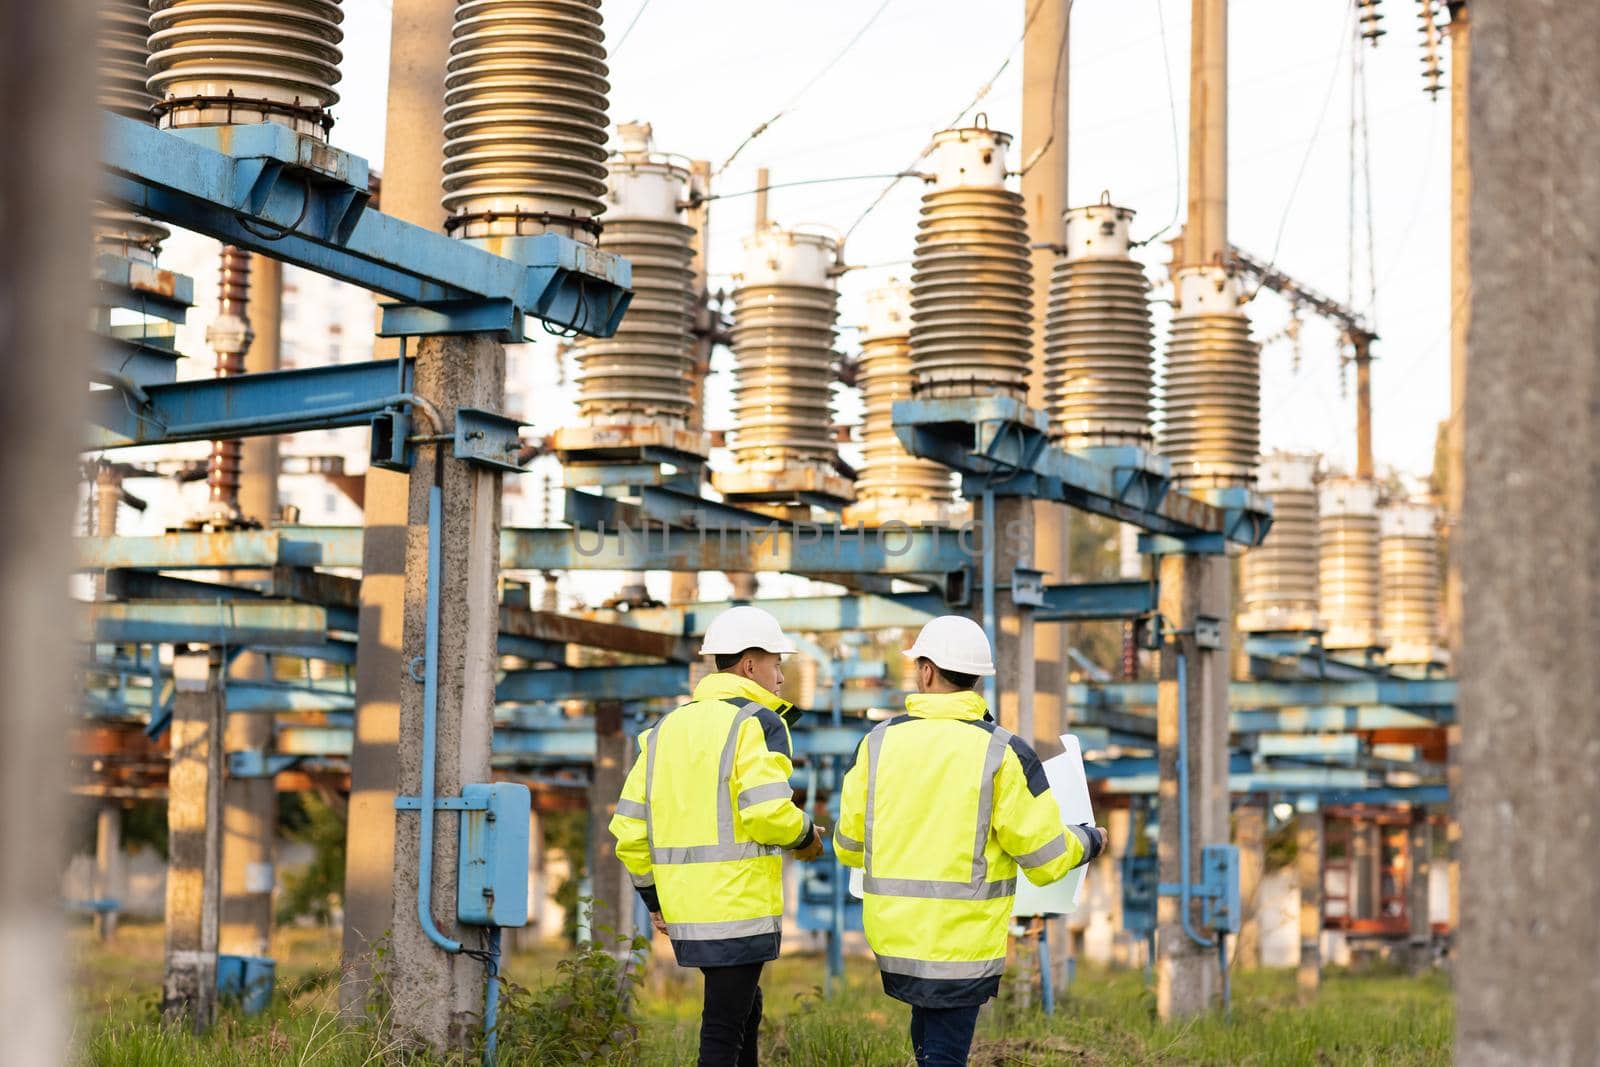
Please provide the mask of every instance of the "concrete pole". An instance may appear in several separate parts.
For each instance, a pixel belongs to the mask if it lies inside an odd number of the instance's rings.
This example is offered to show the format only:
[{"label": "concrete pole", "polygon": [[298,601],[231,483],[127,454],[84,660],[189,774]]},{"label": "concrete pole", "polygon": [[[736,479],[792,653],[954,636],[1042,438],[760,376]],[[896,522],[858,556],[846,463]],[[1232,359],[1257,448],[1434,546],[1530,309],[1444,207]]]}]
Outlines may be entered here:
[{"label": "concrete pole", "polygon": [[[105,801],[99,808],[96,821],[95,894],[102,900],[117,900],[121,891],[121,845],[122,809],[117,801]],[[118,922],[118,910],[96,911],[95,924],[98,938],[104,943],[115,939]]]},{"label": "concrete pole", "polygon": [[[1008,589],[998,589],[995,595],[995,654],[998,706],[993,710],[998,723],[1027,740],[1036,737],[1034,707],[1036,688],[1035,626],[1032,609],[1015,605]],[[1021,497],[996,498],[994,510],[996,546],[995,581],[999,586],[1010,586],[1013,568],[1030,566],[1034,556],[1033,500]]]},{"label": "concrete pole", "polygon": [[[1446,501],[1447,509],[1446,534],[1445,639],[1453,664],[1462,663],[1462,581],[1459,537],[1465,479],[1464,461],[1467,419],[1468,336],[1472,319],[1471,223],[1472,173],[1470,157],[1469,105],[1471,78],[1471,16],[1467,3],[1451,3],[1450,43],[1451,173],[1450,199],[1451,377],[1451,415],[1447,430]],[[1449,908],[1447,920],[1453,937],[1461,928],[1460,889],[1460,836],[1459,799],[1461,795],[1460,726],[1454,723],[1447,728],[1448,759],[1447,778],[1451,799],[1446,827],[1448,867],[1447,878]]]},{"label": "concrete pole", "polygon": [[1372,446],[1372,409],[1371,368],[1372,356],[1369,342],[1363,341],[1357,344],[1354,359],[1356,370],[1356,403],[1357,407],[1356,436],[1357,455],[1356,464],[1356,477],[1370,479],[1374,478],[1374,464]]},{"label": "concrete pole", "polygon": [[0,139],[8,148],[0,169],[0,204],[6,205],[6,255],[0,258],[0,360],[8,377],[0,401],[0,499],[11,503],[0,529],[0,588],[5,589],[0,674],[5,678],[4,745],[0,747],[0,854],[6,857],[0,885],[0,1025],[8,1063],[52,1064],[66,1061],[66,955],[63,951],[59,876],[65,865],[65,724],[62,712],[73,701],[72,666],[79,651],[65,602],[73,545],[77,471],[90,337],[83,328],[92,293],[89,234],[91,191],[98,183],[94,160],[100,125],[94,109],[94,61],[95,5],[76,0],[41,5],[31,0],[0,0],[0,69],[6,88],[6,107],[0,110]]},{"label": "concrete pole", "polygon": [[1117,968],[1126,968],[1132,964],[1131,937],[1123,928],[1122,873],[1122,859],[1127,847],[1132,810],[1126,806],[1106,811],[1099,819],[1107,829],[1110,839],[1110,852],[1105,862],[1098,862],[1088,876],[1102,878],[1106,884],[1110,905],[1109,917],[1112,927],[1110,962]]},{"label": "concrete pole", "polygon": [[1321,939],[1323,924],[1323,904],[1324,817],[1321,812],[1301,810],[1297,816],[1297,850],[1296,871],[1300,894],[1300,950],[1297,974],[1297,982],[1302,1000],[1314,997],[1320,987],[1321,971]]},{"label": "concrete pole", "polygon": [[768,190],[770,179],[770,172],[768,168],[762,167],[756,170],[756,183],[754,197],[754,231],[759,232],[768,227],[770,220]]},{"label": "concrete pole", "polygon": [[[360,594],[354,737],[352,749],[340,1001],[345,1012],[360,1014],[372,984],[372,947],[391,929],[396,816],[394,806],[403,662],[401,654],[408,512],[408,478],[402,473],[373,468],[366,473],[362,581]],[[445,217],[438,192],[443,158],[442,88],[452,29],[454,5],[425,0],[393,0],[389,84],[381,206],[386,214],[441,231]],[[397,342],[380,342],[384,355],[399,355]]]},{"label": "concrete pole", "polygon": [[1227,0],[1192,0],[1188,189],[1187,212],[1181,249],[1183,266],[1216,263],[1226,256],[1228,248],[1227,223],[1228,163],[1227,146]]},{"label": "concrete pole", "polygon": [[1260,890],[1265,860],[1265,809],[1259,803],[1251,802],[1239,807],[1233,814],[1233,839],[1239,850],[1240,864],[1240,892],[1242,920],[1233,951],[1234,962],[1242,969],[1252,969],[1260,966]]},{"label": "concrete pole", "polygon": [[[221,953],[269,957],[273,915],[272,892],[275,875],[277,795],[273,778],[228,778],[224,786]],[[282,263],[264,256],[252,255],[248,313],[253,339],[244,356],[246,374],[279,370],[281,356]],[[241,450],[238,499],[240,516],[270,524],[278,512],[279,441],[272,435],[244,439]],[[228,715],[225,751],[271,751],[274,733],[273,716],[254,713]],[[230,674],[242,680],[265,680],[268,676],[267,658],[247,651],[236,658]]]},{"label": "concrete pole", "polygon": [[[1037,10],[1023,40],[1023,110],[1020,153],[1026,169],[1020,181],[1032,244],[1061,246],[1065,240],[1063,217],[1068,206],[1069,90],[1069,14],[1072,0],[1028,0],[1024,8]],[[1066,624],[1037,622],[1034,633],[1035,684],[1034,703],[1035,729],[1028,736],[1046,757],[1060,750],[1058,737],[1067,728],[1064,701],[1070,634]],[[1031,505],[1035,548],[1031,566],[1045,572],[1047,582],[1064,583],[1070,578],[1070,510],[1054,501],[1036,501]],[[1033,352],[1029,376],[1029,392],[1032,405],[1042,406],[1045,398],[1044,338],[1051,272],[1058,254],[1049,247],[1035,247],[1030,254],[1033,283]],[[1064,942],[1061,930],[1051,929],[1051,937]]]},{"label": "concrete pole", "polygon": [[624,733],[622,704],[614,701],[603,701],[595,704],[596,755],[589,797],[589,851],[593,907],[590,926],[598,943],[619,942],[619,952],[627,952],[623,944],[632,937],[633,890],[625,870],[615,853],[615,840],[607,829],[631,763],[630,748],[637,748]]},{"label": "concrete pole", "polygon": [[[489,781],[497,655],[501,474],[449,458],[448,445],[419,448],[411,474],[405,581],[403,663],[422,657],[427,629],[428,502],[441,452],[444,464],[442,526],[430,535],[438,538],[442,553],[436,626],[438,639],[435,791],[440,796],[458,796],[464,784]],[[426,936],[417,915],[417,890],[421,855],[420,816],[413,811],[399,813],[395,837],[390,984],[396,1019],[407,1038],[437,1051],[466,1049],[476,1035],[483,1006],[484,967],[473,958],[445,953]],[[490,334],[423,338],[416,356],[416,392],[433,403],[448,421],[461,406],[496,411],[504,407],[505,347]],[[458,866],[458,813],[443,811],[436,813],[432,854],[434,916],[446,936],[478,949],[481,930],[461,927],[453,920]],[[401,694],[397,784],[405,796],[421,795],[424,686],[407,680]]]},{"label": "concrete pole", "polygon": [[[1176,629],[1191,631],[1202,614],[1217,619],[1223,633],[1222,650],[1199,649],[1191,633],[1175,638],[1163,647],[1158,688],[1158,722],[1160,825],[1158,844],[1160,883],[1181,883],[1181,853],[1178,732],[1181,702],[1187,712],[1189,860],[1191,884],[1199,879],[1201,846],[1226,842],[1229,836],[1227,763],[1228,747],[1228,632],[1231,628],[1231,587],[1225,558],[1192,555],[1161,556],[1159,567],[1159,611]],[[1158,1014],[1165,1021],[1202,1014],[1209,1008],[1220,987],[1216,949],[1201,947],[1184,931],[1179,897],[1162,895],[1158,902],[1157,960],[1156,965]],[[1180,695],[1177,675],[1179,654],[1186,657],[1187,690]],[[1198,903],[1192,902],[1191,927],[1201,932]]]},{"label": "concrete pole", "polygon": [[[1600,575],[1593,547],[1600,534],[1600,484],[1593,471],[1600,444],[1600,302],[1600,172],[1592,164],[1600,155],[1600,6],[1508,0],[1473,6],[1471,255],[1474,311],[1469,330],[1471,372],[1466,382],[1466,477],[1460,528],[1463,642],[1460,670],[1462,923],[1457,971],[1457,1062],[1463,1065],[1590,1063],[1600,1047],[1600,910],[1593,905],[1599,890],[1600,726],[1592,701],[1600,676],[1593,650],[1600,645]],[[1538,358],[1529,360],[1528,339],[1536,337]]]},{"label": "concrete pole", "polygon": [[219,652],[182,653],[174,659],[175,690],[170,731],[171,759],[168,780],[168,866],[166,888],[166,936],[162,1015],[167,1023],[187,1025],[196,1034],[204,1032],[214,1021],[219,928],[222,828],[221,817],[223,766],[222,732],[224,715]]},{"label": "concrete pole", "polygon": [[1410,926],[1410,961],[1412,969],[1419,972],[1429,969],[1432,963],[1432,932],[1429,887],[1433,843],[1432,824],[1425,809],[1413,809],[1408,838],[1407,891],[1407,907]]}]

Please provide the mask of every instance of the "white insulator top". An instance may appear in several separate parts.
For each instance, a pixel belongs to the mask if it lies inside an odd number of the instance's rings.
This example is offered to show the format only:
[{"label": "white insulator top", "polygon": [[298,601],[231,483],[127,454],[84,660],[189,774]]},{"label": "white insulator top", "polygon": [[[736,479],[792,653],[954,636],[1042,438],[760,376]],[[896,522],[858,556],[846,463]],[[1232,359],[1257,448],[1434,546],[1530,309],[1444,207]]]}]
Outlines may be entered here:
[{"label": "white insulator top", "polygon": [[1012,139],[1009,134],[984,127],[969,127],[944,130],[933,136],[934,150],[931,157],[936,190],[959,188],[1000,188],[1004,186],[1007,170],[1006,153]]},{"label": "white insulator top", "polygon": [[737,287],[780,285],[792,285],[831,289],[833,270],[837,261],[837,241],[828,235],[771,228],[748,236],[743,241],[744,254],[740,269],[734,276]]},{"label": "white insulator top", "polygon": [[1222,268],[1214,266],[1197,266],[1180,269],[1175,275],[1174,290],[1177,302],[1176,313],[1182,314],[1203,313],[1233,313],[1239,309],[1239,284]]},{"label": "white insulator top", "polygon": [[611,160],[605,197],[607,220],[650,220],[668,222],[684,222],[688,192],[689,173],[686,168],[658,159],[624,157]]},{"label": "white insulator top", "polygon": [[865,297],[867,308],[867,321],[862,337],[868,339],[908,336],[911,328],[911,291],[908,283],[892,278],[886,285],[869,291]]},{"label": "white insulator top", "polygon": [[638,122],[617,123],[618,150],[622,155],[647,154],[654,152],[653,129],[651,124]]},{"label": "white insulator top", "polygon": [[1439,512],[1434,506],[1418,502],[1401,502],[1386,506],[1379,512],[1380,536],[1384,538],[1397,537],[1427,538],[1435,536]]},{"label": "white insulator top", "polygon": [[1312,491],[1314,486],[1318,457],[1314,454],[1283,453],[1279,452],[1263,458],[1258,469],[1256,488],[1263,493],[1290,491]]},{"label": "white insulator top", "polygon": [[1377,510],[1379,490],[1377,484],[1371,480],[1352,477],[1341,477],[1325,481],[1319,495],[1319,512],[1324,515],[1358,516],[1375,514]]},{"label": "white insulator top", "polygon": [[1096,258],[1128,258],[1131,246],[1131,222],[1135,215],[1133,210],[1110,204],[1108,197],[1094,205],[1070,209],[1064,213],[1065,236],[1065,258],[1069,261]]}]

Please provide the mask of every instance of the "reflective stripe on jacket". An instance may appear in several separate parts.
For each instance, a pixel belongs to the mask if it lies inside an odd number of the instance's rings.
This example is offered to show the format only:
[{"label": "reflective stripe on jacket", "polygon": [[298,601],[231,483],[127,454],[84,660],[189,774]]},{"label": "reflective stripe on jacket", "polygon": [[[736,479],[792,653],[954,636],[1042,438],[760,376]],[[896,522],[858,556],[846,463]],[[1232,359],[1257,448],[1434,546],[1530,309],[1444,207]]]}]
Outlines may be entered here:
[{"label": "reflective stripe on jacket", "polygon": [[906,714],[877,725],[862,742],[843,784],[840,822],[834,832],[834,848],[844,864],[864,868],[864,922],[867,939],[877,955],[885,992],[898,999],[927,1008],[978,1004],[996,994],[1003,969],[1018,866],[1034,884],[1045,885],[1060,878],[1091,855],[1077,829],[1064,826],[1038,757],[1026,743],[988,720],[982,696],[968,692],[908,695]]},{"label": "reflective stripe on jacket", "polygon": [[811,833],[811,821],[793,801],[791,740],[785,715],[793,706],[747,679],[718,671],[701,680],[690,702],[664,717],[640,737],[641,752],[630,771],[610,825],[620,859],[651,910],[663,914],[679,965],[696,967],[746,964],[778,958],[783,906],[780,850],[799,846]]}]

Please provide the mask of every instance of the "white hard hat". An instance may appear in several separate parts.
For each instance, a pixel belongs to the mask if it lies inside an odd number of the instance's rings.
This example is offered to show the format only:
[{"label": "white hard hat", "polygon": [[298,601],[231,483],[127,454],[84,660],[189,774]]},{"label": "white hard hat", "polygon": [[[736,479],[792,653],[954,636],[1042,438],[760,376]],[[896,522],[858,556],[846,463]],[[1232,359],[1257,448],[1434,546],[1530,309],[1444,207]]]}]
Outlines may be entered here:
[{"label": "white hard hat", "polygon": [[796,646],[784,635],[776,618],[765,610],[749,605],[731,607],[711,621],[706,631],[700,651],[701,655],[731,655],[753,648],[759,648],[770,653],[785,654],[798,652]]},{"label": "white hard hat", "polygon": [[921,629],[912,647],[904,651],[904,655],[913,659],[926,658],[944,670],[960,674],[987,676],[995,674],[990,644],[982,627],[966,616],[946,615],[934,618]]}]

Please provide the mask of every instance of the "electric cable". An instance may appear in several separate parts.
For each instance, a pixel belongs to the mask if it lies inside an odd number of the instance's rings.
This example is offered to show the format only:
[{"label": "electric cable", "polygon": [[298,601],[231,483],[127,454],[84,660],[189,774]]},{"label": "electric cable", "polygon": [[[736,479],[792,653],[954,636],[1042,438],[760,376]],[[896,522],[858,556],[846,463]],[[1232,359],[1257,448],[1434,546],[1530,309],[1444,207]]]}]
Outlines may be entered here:
[{"label": "electric cable", "polygon": [[1174,200],[1171,218],[1165,225],[1144,240],[1132,242],[1129,248],[1139,248],[1153,243],[1177,224],[1181,218],[1183,199],[1183,186],[1178,126],[1176,116],[1175,94],[1172,77],[1168,43],[1165,26],[1163,0],[1156,0],[1156,9],[1160,34],[1163,64],[1169,106],[1173,167]]},{"label": "electric cable", "polygon": [[633,17],[619,37],[615,46],[610,50],[609,58],[613,60],[619,53],[635,27],[639,22],[646,9],[650,6],[651,0],[643,0]]},{"label": "electric cable", "polygon": [[794,107],[803,97],[812,88],[848,55],[894,0],[883,0],[857,31],[833,57],[784,104],[769,118],[755,127],[716,170],[716,174],[723,173],[749,144],[764,133]]}]

